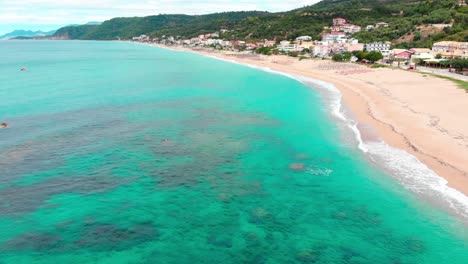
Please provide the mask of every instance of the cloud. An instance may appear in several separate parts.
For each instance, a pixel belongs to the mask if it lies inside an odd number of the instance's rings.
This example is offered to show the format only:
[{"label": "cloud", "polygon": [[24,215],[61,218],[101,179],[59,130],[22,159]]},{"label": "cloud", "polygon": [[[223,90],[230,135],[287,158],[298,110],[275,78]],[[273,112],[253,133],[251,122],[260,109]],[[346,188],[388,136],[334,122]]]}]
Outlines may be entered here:
[{"label": "cloud", "polygon": [[144,16],[162,13],[167,14],[203,14],[215,12],[230,11],[254,10],[277,11],[283,11],[308,5],[318,2],[318,0],[300,0],[296,1],[290,0],[259,0],[255,1],[239,0],[207,0],[198,2],[187,0],[81,0],[0,0],[0,24],[13,23],[38,24],[53,24],[84,23],[90,21],[102,21],[113,17],[132,16]]}]

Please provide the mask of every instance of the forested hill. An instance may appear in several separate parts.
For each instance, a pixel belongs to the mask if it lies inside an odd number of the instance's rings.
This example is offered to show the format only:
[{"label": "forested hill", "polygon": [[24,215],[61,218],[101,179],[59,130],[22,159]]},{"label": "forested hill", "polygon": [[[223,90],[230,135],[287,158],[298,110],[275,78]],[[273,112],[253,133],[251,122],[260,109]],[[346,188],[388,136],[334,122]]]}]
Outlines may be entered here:
[{"label": "forested hill", "polygon": [[[143,34],[155,37],[166,35],[179,36],[187,38],[224,29],[229,30],[221,36],[227,39],[291,39],[301,35],[310,35],[317,39],[319,38],[324,26],[329,26],[333,17],[344,17],[351,23],[364,27],[381,21],[389,23],[389,27],[376,29],[368,32],[364,31],[355,35],[361,42],[381,40],[389,40],[401,46],[430,46],[434,41],[447,40],[468,41],[468,7],[459,5],[459,0],[324,0],[316,4],[285,12],[273,13],[252,11],[248,12],[229,12],[198,16],[178,15],[161,15],[145,17],[123,18],[115,18],[107,21],[97,26],[88,26],[68,27],[58,30],[53,38],[70,39],[85,39],[108,40],[119,38],[126,39]],[[432,26],[432,24],[448,24],[448,27],[442,25]]]},{"label": "forested hill", "polygon": [[113,40],[119,37],[122,39],[127,39],[144,34],[152,36],[168,35],[188,37],[220,30],[222,28],[230,29],[235,28],[237,24],[247,18],[254,17],[261,17],[271,14],[267,12],[249,11],[247,12],[229,12],[195,16],[174,14],[176,15],[160,15],[144,17],[118,18],[114,18],[104,22],[98,26],[85,26],[65,27],[60,29],[54,34],[54,38],[65,39],[84,39],[107,40]]}]

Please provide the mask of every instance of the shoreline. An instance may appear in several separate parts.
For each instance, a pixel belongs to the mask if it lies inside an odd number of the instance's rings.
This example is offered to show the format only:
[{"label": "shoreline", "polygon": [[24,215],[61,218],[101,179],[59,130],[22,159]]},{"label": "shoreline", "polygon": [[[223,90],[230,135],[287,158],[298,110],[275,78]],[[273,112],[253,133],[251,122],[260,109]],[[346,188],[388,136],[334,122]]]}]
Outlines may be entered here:
[{"label": "shoreline", "polygon": [[[252,54],[230,53],[204,49],[193,49],[177,46],[166,46],[154,44],[143,44],[172,50],[190,52],[287,75],[310,86],[306,79],[318,80],[333,85],[341,95],[341,103],[352,113],[359,138],[360,149],[367,154],[377,156],[382,153],[372,153],[360,144],[382,143],[398,150],[403,150],[413,156],[422,163],[420,167],[425,174],[417,175],[414,180],[428,181],[428,187],[441,192],[450,192],[450,197],[468,201],[468,165],[462,157],[468,157],[468,122],[464,119],[462,106],[468,105],[468,94],[450,81],[418,73],[396,69],[384,68],[373,69],[356,64],[307,59],[300,61],[296,58],[284,56],[267,56]],[[464,213],[468,218],[468,203]],[[437,203],[437,197],[430,198]],[[406,173],[412,173],[409,167]],[[418,192],[417,187],[413,191]]]}]

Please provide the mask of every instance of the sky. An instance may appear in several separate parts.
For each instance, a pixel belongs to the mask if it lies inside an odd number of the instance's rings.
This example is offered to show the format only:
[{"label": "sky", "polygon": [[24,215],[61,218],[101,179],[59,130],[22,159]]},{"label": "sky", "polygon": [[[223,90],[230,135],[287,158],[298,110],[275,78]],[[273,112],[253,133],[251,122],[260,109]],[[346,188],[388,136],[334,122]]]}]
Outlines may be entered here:
[{"label": "sky", "polygon": [[35,30],[51,30],[60,28],[62,26],[73,24],[84,24],[88,22],[103,21],[115,17],[121,17],[144,16],[162,14],[205,14],[214,12],[255,10],[275,12],[280,11],[286,11],[315,3],[320,0],[206,0],[202,1],[184,0],[0,0],[0,35],[16,29]]}]

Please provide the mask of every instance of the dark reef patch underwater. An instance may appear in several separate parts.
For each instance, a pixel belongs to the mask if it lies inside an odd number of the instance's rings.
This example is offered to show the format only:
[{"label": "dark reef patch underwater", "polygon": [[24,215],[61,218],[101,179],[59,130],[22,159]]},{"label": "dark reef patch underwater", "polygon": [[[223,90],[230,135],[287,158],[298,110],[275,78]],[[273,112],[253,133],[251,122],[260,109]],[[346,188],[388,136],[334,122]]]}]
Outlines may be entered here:
[{"label": "dark reef patch underwater", "polygon": [[[11,41],[0,44],[0,118],[10,125],[0,133],[0,263],[349,263],[465,263],[468,259],[468,239],[465,225],[443,211],[419,199],[369,161],[356,147],[356,143],[345,128],[329,114],[326,100],[317,92],[290,78],[200,56],[125,43],[105,42],[22,42]],[[18,65],[27,65],[28,72],[17,72]]]}]

